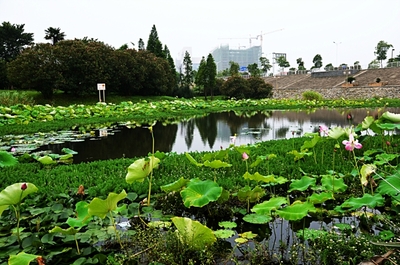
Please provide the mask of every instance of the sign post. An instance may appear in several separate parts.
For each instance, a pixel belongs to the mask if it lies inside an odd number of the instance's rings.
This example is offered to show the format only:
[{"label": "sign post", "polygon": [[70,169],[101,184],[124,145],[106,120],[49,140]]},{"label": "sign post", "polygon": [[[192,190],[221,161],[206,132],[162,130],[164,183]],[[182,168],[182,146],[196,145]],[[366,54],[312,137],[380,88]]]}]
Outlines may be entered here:
[{"label": "sign post", "polygon": [[106,88],[105,83],[98,83],[97,85],[97,89],[99,92],[99,102],[102,102],[102,98],[104,103],[105,101],[105,92]]}]

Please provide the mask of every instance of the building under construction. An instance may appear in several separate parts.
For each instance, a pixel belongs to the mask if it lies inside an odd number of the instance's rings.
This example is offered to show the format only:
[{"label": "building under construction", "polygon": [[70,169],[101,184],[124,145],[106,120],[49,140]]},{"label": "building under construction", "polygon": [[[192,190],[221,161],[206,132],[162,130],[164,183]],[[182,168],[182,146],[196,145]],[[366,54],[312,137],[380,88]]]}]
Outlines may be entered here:
[{"label": "building under construction", "polygon": [[230,49],[228,45],[222,45],[212,51],[212,55],[216,64],[217,68],[217,72],[219,72],[229,68],[230,66],[229,62],[232,61],[239,64],[240,69],[247,69],[248,65],[256,63],[259,64],[259,59],[262,55],[262,46],[255,46],[245,49]]}]

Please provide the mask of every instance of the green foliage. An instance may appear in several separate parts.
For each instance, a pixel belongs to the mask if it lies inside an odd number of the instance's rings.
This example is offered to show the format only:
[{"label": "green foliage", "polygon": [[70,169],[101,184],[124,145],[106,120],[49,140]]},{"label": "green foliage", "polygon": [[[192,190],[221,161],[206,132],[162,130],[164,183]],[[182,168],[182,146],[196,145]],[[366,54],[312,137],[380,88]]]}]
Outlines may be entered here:
[{"label": "green foliage", "polygon": [[253,76],[248,79],[247,80],[249,86],[253,91],[251,96],[249,97],[256,99],[268,98],[272,98],[273,93],[272,91],[273,87],[271,84],[267,83],[261,78],[257,76]]},{"label": "green foliage", "polygon": [[193,179],[188,183],[187,187],[180,192],[184,203],[185,207],[192,207],[190,206],[198,207],[202,207],[210,203],[210,202],[218,200],[222,193],[222,188],[216,183],[210,180],[202,181],[198,179]]},{"label": "green foliage", "polygon": [[231,97],[238,99],[242,99],[251,97],[252,93],[252,91],[248,84],[247,80],[237,75],[236,75],[229,77],[222,86],[221,89],[221,93],[226,96]]},{"label": "green foliage", "polygon": [[314,91],[308,90],[310,91],[306,91],[302,93],[302,98],[305,100],[315,100],[319,101],[323,99],[322,95],[319,93]]},{"label": "green foliage", "polygon": [[0,27],[0,58],[8,62],[14,60],[26,46],[33,44],[33,33],[26,33],[24,28],[25,24],[12,24],[9,22],[2,22],[2,24]]},{"label": "green foliage", "polygon": [[13,91],[9,90],[11,91],[0,91],[0,105],[2,106],[9,107],[15,105],[21,104],[26,105],[33,106],[35,103],[34,99],[29,94],[25,92],[21,92]]}]

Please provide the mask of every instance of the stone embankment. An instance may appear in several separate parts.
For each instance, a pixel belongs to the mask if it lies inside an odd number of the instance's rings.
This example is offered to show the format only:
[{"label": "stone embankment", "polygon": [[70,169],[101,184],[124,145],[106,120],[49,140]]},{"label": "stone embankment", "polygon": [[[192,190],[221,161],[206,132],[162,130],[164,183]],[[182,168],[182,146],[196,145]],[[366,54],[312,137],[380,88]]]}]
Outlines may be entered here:
[{"label": "stone embankment", "polygon": [[[400,98],[400,67],[392,68],[373,69],[354,71],[350,73],[345,71],[336,71],[298,75],[293,75],[269,77],[265,78],[265,81],[273,85],[273,97],[278,99],[285,98],[297,99],[302,98],[302,93],[311,90],[320,93],[326,99],[337,99],[341,98],[348,99],[364,99],[377,97],[380,98]],[[350,75],[356,79],[353,84],[349,84],[345,81]],[[380,82],[379,87],[376,81],[379,78]]]}]

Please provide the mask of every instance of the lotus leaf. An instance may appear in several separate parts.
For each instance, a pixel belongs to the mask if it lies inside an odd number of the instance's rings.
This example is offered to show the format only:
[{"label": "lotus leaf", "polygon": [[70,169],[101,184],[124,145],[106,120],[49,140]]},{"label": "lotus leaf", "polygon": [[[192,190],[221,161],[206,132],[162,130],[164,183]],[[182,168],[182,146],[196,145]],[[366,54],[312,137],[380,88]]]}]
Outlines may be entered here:
[{"label": "lotus leaf", "polygon": [[395,235],[392,231],[388,230],[383,230],[385,231],[380,231],[379,234],[379,236],[381,239],[386,241],[392,239]]},{"label": "lotus leaf", "polygon": [[267,215],[271,215],[271,211],[279,208],[283,205],[287,203],[287,199],[284,197],[274,197],[267,201],[254,205],[251,211],[261,215],[265,214]]},{"label": "lotus leaf", "polygon": [[320,204],[328,200],[330,200],[334,199],[333,194],[334,193],[323,192],[319,194],[315,193],[314,193],[306,199],[311,203],[314,204]]},{"label": "lotus leaf", "polygon": [[90,221],[88,210],[88,203],[85,201],[81,201],[76,204],[76,214],[77,218],[68,218],[67,220],[67,224],[71,227],[78,227],[80,228],[88,224]]},{"label": "lotus leaf", "polygon": [[294,155],[294,161],[297,161],[305,157],[306,156],[310,156],[314,153],[312,152],[298,152],[297,150],[293,150],[289,152],[287,152],[287,154],[291,154]]},{"label": "lotus leaf", "polygon": [[305,176],[304,175],[301,179],[292,181],[292,182],[289,187],[291,188],[287,191],[290,192],[291,192],[295,190],[302,191],[304,191],[310,187],[315,187],[316,183],[316,179],[311,177]]},{"label": "lotus leaf", "polygon": [[192,206],[197,207],[201,207],[207,204],[212,201],[216,201],[222,194],[222,188],[216,183],[210,180],[201,181],[196,179],[189,182],[186,189],[182,190],[181,194],[184,204],[188,208]]},{"label": "lotus leaf", "polygon": [[64,235],[74,235],[79,232],[79,229],[75,229],[74,227],[70,227],[66,229],[64,229],[58,226],[55,226],[51,231],[50,229],[49,233],[60,233]]},{"label": "lotus leaf", "polygon": [[330,175],[323,175],[321,181],[322,187],[327,191],[337,193],[346,191],[348,187],[344,182],[344,179],[342,178],[335,178],[334,176]]},{"label": "lotus leaf", "polygon": [[329,129],[328,135],[329,137],[334,139],[338,139],[346,133],[344,129],[341,127],[335,127],[330,130]]},{"label": "lotus leaf", "polygon": [[218,224],[220,227],[227,228],[236,228],[237,226],[238,225],[234,222],[228,221],[221,221],[223,222],[219,222]]},{"label": "lotus leaf", "polygon": [[366,130],[367,129],[373,124],[375,120],[374,117],[370,116],[366,116],[368,117],[365,117],[361,124],[362,129]]},{"label": "lotus leaf", "polygon": [[377,206],[383,206],[384,204],[384,199],[381,194],[378,193],[374,195],[368,194],[364,194],[364,196],[360,198],[355,198],[353,197],[349,199],[344,202],[339,206],[335,208],[335,210],[341,212],[344,210],[348,210],[350,211],[358,209],[362,207],[366,206],[373,209]]},{"label": "lotus leaf", "polygon": [[314,148],[317,143],[322,139],[319,135],[315,135],[310,141],[305,141],[303,145],[301,146],[301,150],[306,150],[310,148]]},{"label": "lotus leaf", "polygon": [[378,154],[375,158],[376,160],[374,162],[375,165],[383,165],[388,163],[394,159],[400,156],[399,154],[390,154],[385,153],[381,154]]},{"label": "lotus leaf", "polygon": [[386,178],[379,182],[379,184],[376,190],[376,192],[377,192],[382,195],[386,195],[395,196],[400,193],[399,186],[400,188],[400,175],[398,172],[397,174],[390,176]]},{"label": "lotus leaf", "polygon": [[253,214],[248,214],[243,217],[243,219],[244,221],[255,224],[264,224],[269,223],[272,219],[273,218],[269,215]]},{"label": "lotus leaf", "polygon": [[[24,198],[30,194],[34,193],[38,191],[38,189],[34,184],[30,183],[16,183],[7,187],[3,190],[0,193],[0,207],[3,206],[16,205],[20,203]],[[22,185],[26,185],[26,189],[24,190],[21,189]]]},{"label": "lotus leaf", "polygon": [[169,192],[178,191],[182,189],[182,187],[186,186],[186,184],[190,181],[186,179],[185,180],[182,176],[180,179],[172,183],[162,186],[161,185],[161,190],[166,191],[164,192]]},{"label": "lotus leaf", "polygon": [[198,163],[190,154],[186,152],[185,155],[188,159],[190,162],[199,167],[202,167],[203,165],[202,163]]},{"label": "lotus leaf", "polygon": [[372,164],[364,164],[361,169],[360,171],[361,177],[361,181],[362,185],[366,186],[368,183],[368,178],[371,174],[375,172],[377,168],[376,165]]},{"label": "lotus leaf", "polygon": [[192,248],[196,250],[202,250],[206,247],[212,245],[216,241],[216,237],[211,229],[201,224],[200,222],[191,220],[191,219],[184,217],[173,217],[172,220],[178,231],[179,238],[183,244],[187,245]]},{"label": "lotus leaf", "polygon": [[400,114],[397,114],[386,111],[386,112],[382,114],[381,119],[388,120],[392,122],[396,123],[400,122]]},{"label": "lotus leaf", "polygon": [[225,229],[220,229],[215,231],[214,230],[214,235],[218,238],[222,239],[226,239],[231,237],[235,235],[235,232],[233,230]]},{"label": "lotus leaf", "polygon": [[103,219],[106,217],[107,213],[108,213],[117,209],[117,204],[120,200],[124,199],[127,195],[124,189],[120,194],[113,193],[109,193],[109,194],[106,200],[101,199],[97,198],[94,198],[87,207],[88,207],[88,212],[90,216],[97,216]]},{"label": "lotus leaf", "polygon": [[10,255],[8,262],[9,265],[28,265],[34,260],[38,258],[41,258],[41,256],[37,255],[30,254],[23,252],[21,252],[16,255]]},{"label": "lotus leaf", "polygon": [[149,156],[151,157],[139,159],[137,160],[128,167],[128,172],[126,176],[126,182],[131,185],[134,181],[143,182],[146,177],[151,173],[153,169],[157,168],[160,161],[159,159],[154,156]]},{"label": "lotus leaf", "polygon": [[5,151],[0,151],[0,167],[3,167],[12,166],[18,163],[18,160],[11,154]]},{"label": "lotus leaf", "polygon": [[227,163],[220,160],[212,160],[214,161],[209,162],[211,161],[206,161],[203,163],[205,167],[206,166],[214,169],[229,167],[233,166],[232,165],[232,164]]},{"label": "lotus leaf", "polygon": [[386,123],[380,123],[376,124],[380,129],[385,130],[392,131],[396,129],[400,129],[400,124]]},{"label": "lotus leaf", "polygon": [[36,160],[38,161],[44,165],[47,165],[56,164],[57,162],[53,160],[50,156],[46,155],[47,156],[40,157]]},{"label": "lotus leaf", "polygon": [[308,202],[304,202],[296,201],[293,204],[282,209],[278,210],[276,210],[276,214],[277,214],[284,219],[290,221],[296,221],[300,220],[306,216],[307,216],[308,212],[315,212],[316,210],[313,204]]},{"label": "lotus leaf", "polygon": [[258,236],[258,235],[250,231],[249,231],[247,232],[246,232],[239,234],[240,237],[248,239],[253,239]]}]

